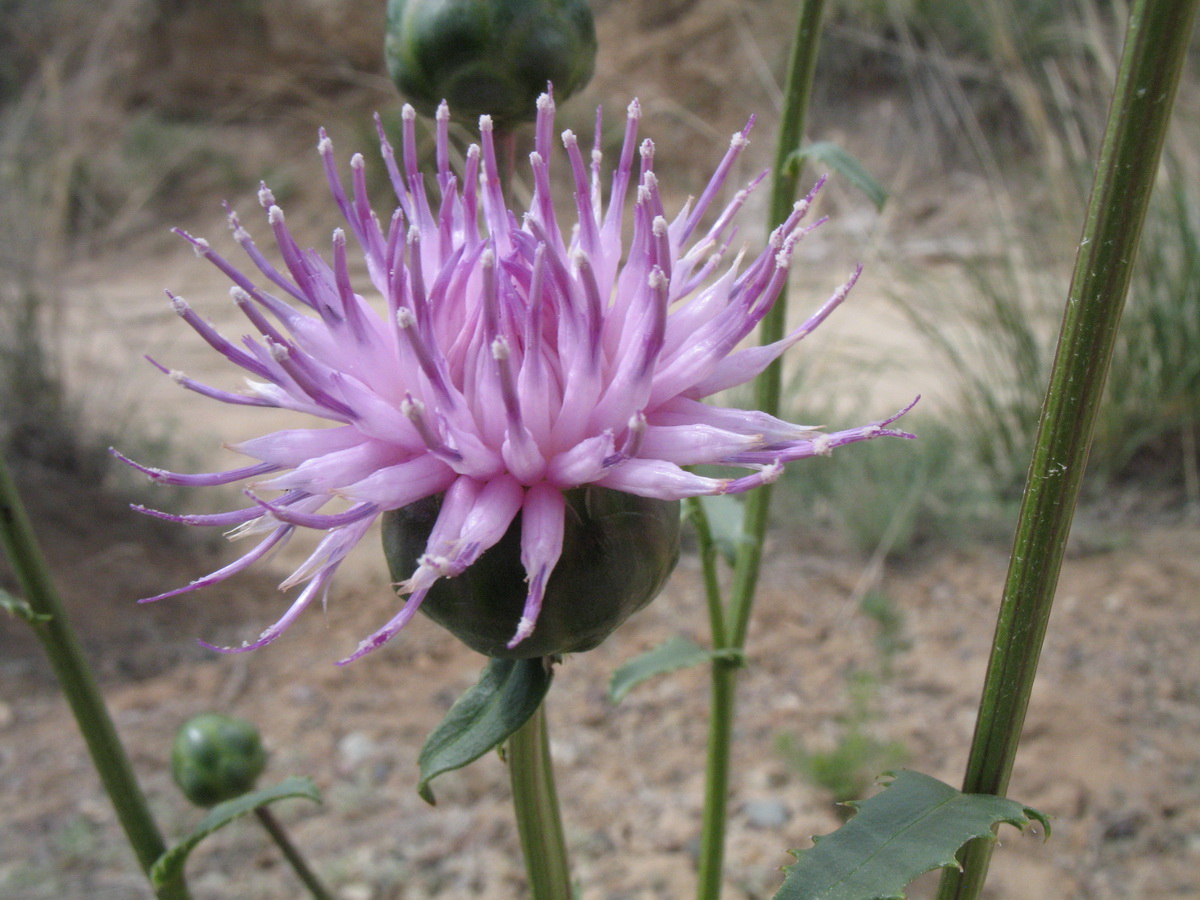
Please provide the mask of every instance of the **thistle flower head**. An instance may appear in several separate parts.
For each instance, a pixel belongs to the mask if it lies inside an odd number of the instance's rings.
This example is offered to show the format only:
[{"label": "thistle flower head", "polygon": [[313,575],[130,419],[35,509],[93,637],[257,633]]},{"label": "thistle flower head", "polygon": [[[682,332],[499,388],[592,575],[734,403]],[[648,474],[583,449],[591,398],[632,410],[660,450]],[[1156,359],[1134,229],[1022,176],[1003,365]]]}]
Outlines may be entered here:
[{"label": "thistle flower head", "polygon": [[[405,107],[400,159],[380,127],[382,155],[399,203],[385,225],[368,202],[363,158],[351,157],[351,191],[345,190],[330,140],[322,129],[317,149],[346,227],[334,231],[328,257],[299,247],[267,186],[258,192],[284,266],[270,262],[231,212],[232,233],[258,272],[246,275],[203,240],[180,234],[233,281],[232,296],[259,336],[236,344],[220,335],[183,300],[169,295],[176,312],[209,344],[248,375],[246,391],[234,394],[170,372],[182,386],[225,403],[288,409],[326,420],[331,426],[278,431],[232,446],[253,462],[228,472],[186,476],[133,464],[158,481],[199,486],[247,481],[247,505],[227,513],[188,516],[142,511],[184,523],[230,528],[234,537],[258,536],[259,544],[233,563],[164,597],[217,583],[269,555],[303,528],[325,532],[320,544],[281,587],[305,585],[289,609],[255,641],[235,650],[250,649],[273,642],[315,598],[324,597],[336,570],[377,518],[440,497],[423,551],[400,587],[408,602],[348,659],[356,659],[390,639],[410,620],[434,586],[468,570],[519,521],[519,557],[529,582],[522,612],[512,623],[508,647],[518,647],[535,629],[547,584],[562,554],[569,492],[586,485],[658,501],[746,491],[778,478],[785,464],[894,431],[886,427],[899,416],[832,434],[756,412],[705,404],[703,399],[751,379],[819,324],[845,298],[857,271],[804,323],[771,346],[737,349],[773,304],[784,283],[812,196],[797,204],[759,253],[731,252],[735,216],[762,176],[714,210],[751,126],[735,135],[704,192],[669,218],[653,171],[654,144],[638,141],[639,106],[630,104],[621,154],[606,189],[599,148],[587,155],[569,130],[555,148],[553,100],[546,94],[538,100],[535,147],[529,158],[533,191],[529,209],[521,216],[505,207],[490,121],[482,116],[479,145],[469,148],[461,174],[451,170],[446,114],[437,116],[436,191],[429,192],[417,160],[414,112]],[[564,155],[574,186],[575,218],[565,234],[551,192],[550,165]],[[363,252],[370,285],[356,290],[347,260],[351,241]],[[741,478],[696,475],[687,467],[713,464],[745,469]],[[626,212],[628,194],[634,194],[630,228]]]}]

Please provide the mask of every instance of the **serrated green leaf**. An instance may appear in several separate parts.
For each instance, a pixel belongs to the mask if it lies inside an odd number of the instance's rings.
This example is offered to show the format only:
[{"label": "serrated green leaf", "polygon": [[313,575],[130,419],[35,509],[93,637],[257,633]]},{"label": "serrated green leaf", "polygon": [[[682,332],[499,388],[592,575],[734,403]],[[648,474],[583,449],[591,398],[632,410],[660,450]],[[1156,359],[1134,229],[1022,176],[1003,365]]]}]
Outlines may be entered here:
[{"label": "serrated green leaf", "polygon": [[50,621],[52,617],[46,614],[37,613],[28,602],[20,599],[0,588],[0,609],[19,619],[33,625],[44,623]]},{"label": "serrated green leaf", "polygon": [[810,159],[822,164],[845,178],[863,193],[881,211],[888,197],[888,193],[876,179],[870,175],[862,164],[839,145],[832,142],[818,142],[806,146],[792,153],[788,158],[787,165],[790,171],[796,169],[803,160]]},{"label": "serrated green leaf", "polygon": [[792,851],[798,862],[785,870],[788,876],[773,900],[905,900],[905,887],[917,877],[936,868],[958,867],[955,854],[968,841],[975,838],[995,839],[992,827],[1005,822],[1022,829],[1033,819],[1040,822],[1049,836],[1050,826],[1044,815],[1013,800],[985,794],[965,794],[929,776],[903,769],[881,793],[854,806],[858,812],[840,830],[824,836],[808,851]]},{"label": "serrated green leaf", "polygon": [[420,779],[417,792],[431,805],[436,802],[428,783],[437,775],[465,766],[499,746],[533,715],[548,691],[552,680],[552,672],[541,658],[527,659],[490,659],[478,682],[458,699],[443,720],[427,739],[419,755]]},{"label": "serrated green leaf", "polygon": [[261,806],[288,798],[303,798],[321,803],[320,793],[310,778],[293,776],[272,787],[251,792],[214,806],[191,833],[165,852],[154,864],[150,872],[150,879],[156,889],[180,879],[189,854],[204,838],[238,818]]},{"label": "serrated green leaf", "polygon": [[730,649],[716,650],[705,648],[682,636],[676,635],[667,639],[664,643],[624,664],[616,670],[610,682],[609,697],[612,703],[619,703],[634,686],[653,677],[720,658],[742,658],[740,651]]}]

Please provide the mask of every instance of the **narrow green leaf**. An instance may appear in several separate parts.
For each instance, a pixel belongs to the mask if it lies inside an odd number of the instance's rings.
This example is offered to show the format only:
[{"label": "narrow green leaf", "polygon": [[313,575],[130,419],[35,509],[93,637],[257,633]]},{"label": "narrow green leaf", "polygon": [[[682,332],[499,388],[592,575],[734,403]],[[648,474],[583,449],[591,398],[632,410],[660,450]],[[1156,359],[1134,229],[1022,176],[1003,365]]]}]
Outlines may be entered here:
[{"label": "narrow green leaf", "polygon": [[717,658],[743,660],[743,655],[740,651],[732,649],[713,650],[705,648],[682,636],[675,635],[656,647],[619,667],[612,677],[609,688],[609,697],[612,703],[619,703],[633,687],[653,677],[688,667],[705,663]]},{"label": "narrow green leaf", "polygon": [[29,603],[16,597],[0,588],[0,609],[27,623],[34,625],[50,621],[52,616],[35,612]]},{"label": "narrow green leaf", "polygon": [[793,852],[798,862],[786,869],[787,878],[773,900],[905,900],[905,887],[917,877],[936,868],[957,868],[956,852],[968,841],[975,838],[995,839],[992,828],[1003,821],[1022,829],[1035,818],[1049,836],[1050,826],[1044,815],[1015,801],[989,794],[965,794],[931,777],[909,770],[900,770],[885,790],[865,802],[850,804],[858,809],[856,815],[838,831],[823,837],[809,850]]},{"label": "narrow green leaf", "polygon": [[744,528],[744,504],[732,495],[712,495],[697,498],[704,509],[709,525],[713,542],[729,566],[735,566],[740,546],[749,539]]},{"label": "narrow green leaf", "polygon": [[500,745],[533,715],[548,691],[552,680],[552,672],[542,658],[512,660],[490,659],[478,682],[458,699],[443,720],[427,739],[419,755],[420,779],[417,792],[431,805],[436,802],[428,783],[438,775],[467,765]]},{"label": "narrow green leaf", "polygon": [[864,194],[881,211],[888,197],[888,192],[865,168],[862,163],[836,143],[830,142],[817,142],[799,149],[788,157],[788,166],[798,168],[802,161],[812,159],[844,177]]},{"label": "narrow green leaf", "polygon": [[252,792],[214,806],[190,834],[165,852],[154,864],[150,871],[150,877],[155,889],[182,877],[188,855],[204,838],[238,818],[264,805],[288,798],[304,798],[320,803],[321,798],[318,790],[310,778],[293,776],[272,787]]}]

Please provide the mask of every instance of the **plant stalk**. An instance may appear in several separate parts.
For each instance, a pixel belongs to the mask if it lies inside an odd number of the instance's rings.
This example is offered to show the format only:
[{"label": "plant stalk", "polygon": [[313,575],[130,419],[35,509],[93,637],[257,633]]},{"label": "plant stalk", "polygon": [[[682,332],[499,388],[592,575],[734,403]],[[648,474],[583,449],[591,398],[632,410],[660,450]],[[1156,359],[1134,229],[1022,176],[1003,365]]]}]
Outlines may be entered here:
[{"label": "plant stalk", "polygon": [[[31,624],[41,642],[86,743],[93,762],[142,870],[147,873],[166,848],[79,642],[66,617],[65,609],[36,540],[33,529],[4,460],[0,457],[0,544],[15,574],[26,602],[35,614],[46,619]],[[189,894],[182,878],[159,889],[155,895],[161,900],[187,900]]]},{"label": "plant stalk", "polygon": [[[1075,267],[1022,505],[963,789],[967,792],[1005,795],[1030,696],[1100,402],[1140,236],[1196,14],[1197,0],[1137,0],[1131,11],[1126,40]],[[972,900],[981,894],[993,843],[977,839],[963,852],[964,871],[947,870],[937,894],[939,900]]]},{"label": "plant stalk", "polygon": [[[697,894],[698,900],[718,900],[721,896],[727,811],[729,763],[735,708],[738,664],[729,659],[716,659],[713,663],[704,806]],[[788,158],[802,143],[816,64],[825,0],[805,0],[800,5],[789,65],[773,174],[768,231],[790,216],[800,177],[799,167],[788,168]],[[739,545],[728,611],[724,619],[725,642],[714,649],[743,650],[760,570],[771,495],[770,486],[762,486],[747,497],[744,524],[748,538]],[[756,407],[775,416],[781,405],[782,367],[777,359],[756,380]],[[786,285],[760,325],[760,343],[769,345],[784,335],[787,312]]]},{"label": "plant stalk", "polygon": [[544,702],[534,714],[508,741],[507,754],[516,820],[528,876],[531,900],[573,900],[567,853],[554,779]]},{"label": "plant stalk", "polygon": [[293,844],[282,825],[266,805],[255,808],[254,814],[277,845],[299,878],[316,900],[333,900],[333,895],[329,893],[313,870],[309,866],[303,856]]}]

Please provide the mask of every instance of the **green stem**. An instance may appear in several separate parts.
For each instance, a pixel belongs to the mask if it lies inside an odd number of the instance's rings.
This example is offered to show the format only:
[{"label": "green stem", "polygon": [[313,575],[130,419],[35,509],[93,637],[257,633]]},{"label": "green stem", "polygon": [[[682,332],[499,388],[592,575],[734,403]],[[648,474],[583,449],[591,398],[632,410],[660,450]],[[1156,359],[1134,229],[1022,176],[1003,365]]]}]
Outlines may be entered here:
[{"label": "green stem", "polygon": [[529,881],[532,900],[573,900],[566,847],[554,779],[543,703],[528,721],[509,739],[507,753],[515,814]]},{"label": "green stem", "polygon": [[705,587],[706,603],[709,615],[711,638],[714,647],[725,647],[726,641],[724,611],[717,568],[719,551],[713,537],[709,520],[703,505],[698,496],[685,500],[687,515],[695,528]]},{"label": "green stem", "polygon": [[[719,900],[721,893],[727,808],[729,762],[736,696],[737,662],[717,658],[713,664],[705,796],[697,896],[701,900]],[[790,155],[799,148],[803,138],[818,50],[825,0],[804,0],[800,7],[790,61],[774,167],[768,229],[773,229],[790,215],[799,180],[799,168],[787,165]],[[744,523],[747,538],[739,547],[728,612],[724,619],[726,641],[714,648],[743,650],[760,570],[771,495],[769,485],[752,492],[747,498]],[[780,410],[783,372],[777,359],[756,380],[756,408],[775,416]],[[764,345],[779,340],[784,334],[787,312],[786,286],[762,322],[759,339]]]},{"label": "green stem", "polygon": [[[1131,11],[1126,41],[1102,147],[1020,515],[964,785],[966,792],[1004,794],[1009,782],[1074,511],[1136,251],[1196,13],[1197,0],[1138,0]],[[970,900],[979,896],[986,876],[992,843],[976,840],[965,850],[963,873],[951,869],[941,881],[938,900]]]},{"label": "green stem", "polygon": [[329,893],[295,846],[291,841],[282,825],[267,806],[261,806],[253,810],[256,816],[275,842],[300,879],[316,900],[333,900],[333,895]]},{"label": "green stem", "polygon": [[[142,869],[147,873],[166,848],[78,640],[68,622],[65,609],[36,541],[32,527],[4,460],[0,457],[0,543],[17,578],[25,600],[34,613],[46,619],[33,624],[86,743],[94,765]],[[157,889],[158,900],[185,900],[189,895],[181,875],[179,880]]]}]

